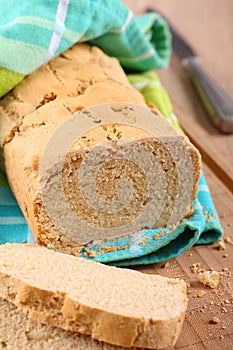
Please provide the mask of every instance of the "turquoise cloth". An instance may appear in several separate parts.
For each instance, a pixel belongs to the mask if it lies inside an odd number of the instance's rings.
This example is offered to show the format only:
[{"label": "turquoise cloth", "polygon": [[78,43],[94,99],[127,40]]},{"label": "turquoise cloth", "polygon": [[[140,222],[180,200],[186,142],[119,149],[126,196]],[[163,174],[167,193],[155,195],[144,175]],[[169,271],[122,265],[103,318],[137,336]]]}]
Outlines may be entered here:
[{"label": "turquoise cloth", "polygon": [[[160,109],[163,114],[175,127],[179,128],[178,122],[172,111],[172,106],[169,98],[156,75],[148,70],[168,65],[170,50],[170,36],[165,22],[156,14],[150,14],[138,18],[132,17],[131,13],[120,1],[114,0],[105,1],[101,0],[91,1],[26,1],[16,2],[0,0],[1,11],[0,18],[0,44],[4,49],[7,42],[10,46],[0,52],[0,92],[6,92],[21,80],[24,75],[35,69],[44,62],[63,51],[77,41],[90,40],[111,55],[115,55],[126,69],[146,72],[128,75],[129,80],[144,96],[148,103],[153,102]],[[123,266],[139,264],[144,264],[165,261],[181,254],[195,244],[206,244],[211,243],[219,239],[223,232],[208,188],[203,173],[199,182],[198,197],[193,204],[193,214],[175,229],[155,229],[141,232],[131,237],[111,241],[99,246],[83,250],[82,255],[87,258],[106,263]],[[0,172],[0,245],[9,242],[34,242],[34,238],[16,201],[8,185],[5,175]],[[53,53],[49,48],[54,35],[58,37],[58,45]],[[31,55],[31,60],[27,60],[27,55]],[[12,7],[12,11],[7,10]]]},{"label": "turquoise cloth", "polygon": [[12,89],[23,77],[54,57],[58,55],[76,43],[87,41],[102,48],[108,55],[117,57],[122,65],[127,69],[142,71],[168,66],[171,50],[171,39],[167,24],[160,15],[153,13],[137,18],[132,13],[120,0],[23,0],[19,1],[9,0],[0,0],[0,97]]}]

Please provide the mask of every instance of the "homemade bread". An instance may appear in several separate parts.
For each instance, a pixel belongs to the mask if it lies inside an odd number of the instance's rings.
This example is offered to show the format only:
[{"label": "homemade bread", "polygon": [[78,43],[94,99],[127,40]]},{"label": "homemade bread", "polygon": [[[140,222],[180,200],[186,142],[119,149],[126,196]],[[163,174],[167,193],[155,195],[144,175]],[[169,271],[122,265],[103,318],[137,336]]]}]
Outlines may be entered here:
[{"label": "homemade bread", "polygon": [[[9,350],[126,350],[126,348],[119,347],[95,340],[89,336],[80,334],[75,332],[66,331],[59,328],[48,325],[45,325],[40,322],[35,321],[31,319],[25,314],[20,311],[14,304],[8,302],[0,297],[0,349]],[[133,350],[136,348],[130,348]]]},{"label": "homemade bread", "polygon": [[187,303],[186,290],[186,285],[182,280],[165,278],[161,276],[144,274],[136,271],[107,266],[70,255],[57,252],[35,245],[8,244],[0,246],[0,297],[12,302],[32,319],[68,330],[91,335],[94,339],[125,347],[142,347],[152,349],[159,349],[174,345],[180,333],[185,315]]},{"label": "homemade bread", "polygon": [[30,75],[10,93],[0,101],[0,142],[5,160],[5,167],[10,185],[38,243],[53,249],[71,251],[89,243],[96,244],[100,242],[130,235],[145,229],[178,224],[190,211],[191,204],[196,196],[200,169],[200,156],[198,152],[185,136],[181,135],[155,108],[151,111],[146,105],[143,96],[131,86],[117,60],[104,54],[100,49],[83,44],[78,44],[60,56],[55,58]]}]

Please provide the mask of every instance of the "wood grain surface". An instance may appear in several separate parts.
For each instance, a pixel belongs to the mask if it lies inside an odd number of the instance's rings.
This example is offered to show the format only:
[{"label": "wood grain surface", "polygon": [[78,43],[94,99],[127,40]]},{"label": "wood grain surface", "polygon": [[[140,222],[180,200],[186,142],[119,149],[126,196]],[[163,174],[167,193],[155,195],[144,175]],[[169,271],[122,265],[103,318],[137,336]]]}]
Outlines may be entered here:
[{"label": "wood grain surface", "polygon": [[[233,344],[233,196],[233,135],[225,135],[219,132],[210,122],[189,78],[176,57],[172,55],[171,63],[168,68],[158,71],[161,80],[172,99],[175,113],[178,117],[181,125],[192,141],[199,149],[202,155],[204,172],[224,230],[224,249],[221,249],[218,242],[211,245],[194,247],[176,259],[171,260],[167,265],[157,264],[134,268],[146,273],[157,273],[165,276],[183,278],[189,285],[189,305],[182,333],[174,349],[193,350],[233,350]],[[148,6],[154,6],[173,22],[176,26],[190,42],[201,58],[203,65],[209,74],[233,97],[233,0],[227,0],[188,0],[143,0],[139,1],[131,0],[123,0],[137,15],[143,13]],[[198,280],[197,275],[192,273],[191,266],[198,263],[205,270],[213,269],[221,274],[221,281],[216,289],[205,286]],[[210,323],[214,316],[218,319],[218,323]]]}]

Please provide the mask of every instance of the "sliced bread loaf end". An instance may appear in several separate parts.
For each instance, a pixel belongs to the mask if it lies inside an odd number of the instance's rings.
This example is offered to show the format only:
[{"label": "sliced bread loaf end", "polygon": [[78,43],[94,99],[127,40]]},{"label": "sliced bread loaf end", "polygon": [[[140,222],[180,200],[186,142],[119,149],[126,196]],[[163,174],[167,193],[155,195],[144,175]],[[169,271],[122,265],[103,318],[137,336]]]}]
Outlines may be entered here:
[{"label": "sliced bread loaf end", "polygon": [[174,345],[181,331],[187,305],[186,285],[183,281],[176,279],[171,279],[160,276],[143,274],[139,272],[126,269],[121,269],[107,266],[80,258],[56,252],[34,245],[7,244],[0,247],[0,296],[16,305],[20,310],[29,315],[32,319],[68,330],[85,334],[89,334],[95,339],[120,346],[127,347],[142,347],[150,349],[159,349]]}]

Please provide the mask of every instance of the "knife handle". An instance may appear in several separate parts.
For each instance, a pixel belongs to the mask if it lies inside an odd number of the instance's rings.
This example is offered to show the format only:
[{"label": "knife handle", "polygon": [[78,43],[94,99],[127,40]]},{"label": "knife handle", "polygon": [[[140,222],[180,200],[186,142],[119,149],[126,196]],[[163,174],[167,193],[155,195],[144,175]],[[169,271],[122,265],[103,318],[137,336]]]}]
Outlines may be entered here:
[{"label": "knife handle", "polygon": [[196,89],[202,100],[212,121],[217,127],[221,131],[225,133],[233,133],[233,100],[204,70],[201,65],[200,59],[197,57],[192,57],[183,59],[182,63],[188,72]]}]

